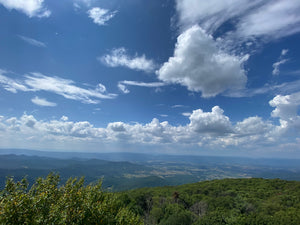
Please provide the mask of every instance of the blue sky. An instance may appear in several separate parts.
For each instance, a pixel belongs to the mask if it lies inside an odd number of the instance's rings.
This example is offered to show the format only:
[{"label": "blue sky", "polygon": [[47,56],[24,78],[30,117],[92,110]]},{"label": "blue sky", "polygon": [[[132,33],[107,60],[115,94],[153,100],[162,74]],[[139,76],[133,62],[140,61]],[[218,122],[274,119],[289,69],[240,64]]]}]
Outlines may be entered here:
[{"label": "blue sky", "polygon": [[67,151],[106,152],[124,151],[131,152],[250,156],[271,157],[300,157],[300,17],[300,0],[254,0],[207,1],[197,0],[124,0],[64,0],[60,1],[40,0],[0,0],[0,148],[25,148],[41,150]]}]

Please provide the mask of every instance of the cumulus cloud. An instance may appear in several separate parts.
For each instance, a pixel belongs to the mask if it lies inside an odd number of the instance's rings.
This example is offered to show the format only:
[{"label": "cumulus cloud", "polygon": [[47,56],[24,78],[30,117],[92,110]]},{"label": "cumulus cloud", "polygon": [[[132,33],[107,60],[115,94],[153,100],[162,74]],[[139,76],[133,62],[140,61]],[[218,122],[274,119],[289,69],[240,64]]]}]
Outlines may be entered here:
[{"label": "cumulus cloud", "polygon": [[258,135],[265,134],[272,130],[273,129],[273,125],[269,122],[265,122],[261,117],[255,116],[256,117],[251,117],[247,118],[242,121],[237,123],[235,127],[235,133],[238,135],[245,136],[254,135]]},{"label": "cumulus cloud", "polygon": [[54,107],[58,104],[51,102],[50,102],[47,100],[43,98],[39,98],[38,96],[35,96],[35,98],[31,99],[32,102],[37,105],[42,106]]},{"label": "cumulus cloud", "polygon": [[284,95],[286,96],[278,95],[276,96],[269,102],[270,106],[275,107],[275,108],[272,112],[272,116],[274,117],[278,117],[282,119],[287,120],[297,117],[297,111],[300,105],[300,92],[299,92],[288,95]]},{"label": "cumulus cloud", "polygon": [[36,40],[32,38],[27,37],[19,35],[19,38],[26,42],[27,43],[34,46],[39,47],[46,47],[46,44],[40,41]]},{"label": "cumulus cloud", "polygon": [[297,132],[299,135],[300,131],[300,117],[298,114],[300,106],[300,92],[299,92],[288,95],[282,96],[283,95],[278,95],[276,96],[269,102],[270,106],[275,107],[275,109],[271,112],[272,117],[279,117],[281,126],[287,130],[293,130]]},{"label": "cumulus cloud", "polygon": [[235,56],[219,50],[216,45],[214,39],[198,26],[193,26],[187,30],[178,37],[174,52],[174,56],[169,58],[168,62],[164,63],[162,67],[157,72],[158,78],[164,82],[173,83],[177,83],[187,87],[190,91],[201,91],[203,97],[212,97],[225,91],[240,89],[245,86],[247,79],[243,67],[243,63],[247,60],[248,56],[241,57]]},{"label": "cumulus cloud", "polygon": [[112,67],[126,67],[134,70],[138,70],[147,72],[151,72],[155,70],[156,66],[154,62],[151,60],[146,58],[145,55],[140,56],[136,55],[135,56],[131,56],[127,54],[127,50],[124,48],[116,48],[118,49],[113,49],[110,53],[98,58],[98,60],[107,66]]},{"label": "cumulus cloud", "polygon": [[222,114],[225,112],[218,106],[216,106],[212,108],[212,112],[204,112],[200,109],[192,111],[194,112],[189,116],[190,122],[189,127],[190,125],[191,129],[199,133],[207,133],[215,135],[224,135],[232,132],[232,126],[230,121],[228,117]]},{"label": "cumulus cloud", "polygon": [[[43,147],[46,143],[50,143],[53,147],[58,148],[62,146],[65,150],[66,146],[75,147],[81,146],[82,148],[94,144],[95,149],[99,149],[99,144],[102,146],[112,146],[128,144],[134,144],[131,146],[143,146],[154,147],[160,145],[169,146],[177,150],[189,148],[199,149],[199,145],[203,149],[226,149],[238,146],[250,150],[267,146],[276,148],[280,144],[294,144],[300,133],[288,133],[293,129],[300,131],[300,119],[294,107],[300,105],[300,94],[296,93],[293,95],[285,96],[277,96],[270,101],[270,105],[275,108],[272,115],[280,118],[280,125],[273,124],[271,121],[266,121],[257,116],[246,118],[244,120],[234,123],[225,115],[223,110],[218,106],[213,107],[211,112],[205,112],[201,109],[194,110],[190,115],[186,114],[190,121],[185,125],[172,125],[167,121],[162,122],[155,118],[147,124],[138,123],[112,122],[105,127],[96,127],[88,121],[70,121],[66,116],[62,116],[60,119],[47,121],[38,120],[32,115],[23,114],[20,118],[0,116],[0,135],[7,140],[13,140],[13,143],[21,142],[24,147],[28,140],[32,141],[30,146],[40,142]],[[0,146],[5,145],[1,141]]]},{"label": "cumulus cloud", "polygon": [[89,16],[93,21],[96,24],[101,26],[106,25],[106,22],[110,20],[110,19],[114,17],[117,12],[118,11],[114,11],[112,12],[106,9],[103,9],[98,7],[94,7],[87,12]]},{"label": "cumulus cloud", "polygon": [[[6,90],[15,93],[18,91],[29,91],[33,92],[44,91],[60,95],[68,99],[76,100],[88,104],[95,104],[99,103],[99,99],[112,99],[116,97],[116,94],[107,93],[104,85],[100,84],[94,89],[88,89],[77,86],[74,81],[61,78],[57,77],[52,77],[44,75],[40,73],[32,73],[28,75],[25,75],[23,80],[16,80],[0,74],[0,85]],[[38,102],[41,103],[41,101],[37,101],[35,98],[34,103]]]},{"label": "cumulus cloud", "polygon": [[26,14],[27,16],[32,17],[36,16],[37,17],[48,17],[51,15],[51,11],[47,10],[44,5],[44,0],[0,0],[0,4],[4,5],[7,9],[11,10],[14,9],[22,12]]},{"label": "cumulus cloud", "polygon": [[275,75],[279,75],[280,71],[279,69],[280,65],[281,65],[287,62],[288,60],[289,59],[285,59],[284,56],[288,53],[288,49],[283,49],[279,58],[279,61],[275,62],[273,65],[273,69],[272,74]]},{"label": "cumulus cloud", "polygon": [[122,132],[126,131],[125,124],[122,122],[112,122],[114,123],[109,123],[107,127],[107,128],[112,130],[113,131],[118,132]]}]

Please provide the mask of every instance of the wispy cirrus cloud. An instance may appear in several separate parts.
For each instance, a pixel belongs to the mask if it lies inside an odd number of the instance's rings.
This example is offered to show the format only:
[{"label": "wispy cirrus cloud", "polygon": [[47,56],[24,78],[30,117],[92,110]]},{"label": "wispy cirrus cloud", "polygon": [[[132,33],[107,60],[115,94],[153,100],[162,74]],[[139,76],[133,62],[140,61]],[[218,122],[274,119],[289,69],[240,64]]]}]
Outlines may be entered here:
[{"label": "wispy cirrus cloud", "polygon": [[57,106],[57,104],[52,102],[50,102],[47,100],[43,98],[41,98],[37,96],[36,96],[32,99],[30,100],[35,104],[40,106],[53,107]]},{"label": "wispy cirrus cloud", "polygon": [[27,16],[32,17],[48,17],[51,15],[51,11],[47,10],[45,6],[44,5],[44,0],[0,0],[0,4],[4,5],[7,9],[11,10],[14,9],[22,12],[26,14]]},{"label": "wispy cirrus cloud", "polygon": [[127,51],[126,49],[122,47],[123,48],[117,48],[112,50],[110,53],[97,58],[97,59],[105,65],[111,67],[126,67],[131,69],[136,70],[147,72],[153,72],[156,68],[157,67],[153,61],[149,59],[147,59],[145,55],[139,56],[138,55],[132,56],[128,55]]},{"label": "wispy cirrus cloud", "polygon": [[150,83],[145,82],[133,81],[123,80],[125,81],[120,81],[119,83],[126,85],[134,86],[145,87],[153,88],[160,87],[167,85],[168,84],[166,84],[162,82],[148,82]]},{"label": "wispy cirrus cloud", "polygon": [[136,86],[141,87],[154,88],[158,88],[167,85],[166,83],[160,82],[145,82],[133,81],[123,80],[125,81],[120,81],[118,84],[119,89],[124,93],[127,94],[130,92],[127,88],[127,86]]},{"label": "wispy cirrus cloud", "polygon": [[272,74],[275,75],[279,75],[280,71],[279,66],[280,68],[280,65],[284,64],[289,60],[283,57],[288,53],[288,49],[283,49],[280,56],[278,61],[273,64],[273,69]]},{"label": "wispy cirrus cloud", "polygon": [[35,39],[20,35],[18,35],[19,38],[29,44],[37,47],[46,47],[46,44],[42,42]]},{"label": "wispy cirrus cloud", "polygon": [[122,93],[126,94],[130,93],[129,89],[127,89],[127,88],[124,84],[118,83],[118,85],[117,85],[120,91],[122,91]]},{"label": "wispy cirrus cloud", "polygon": [[253,96],[267,93],[278,94],[282,94],[284,95],[289,94],[300,91],[300,80],[295,80],[295,81],[280,83],[282,84],[267,84],[262,87],[256,88],[251,88],[235,91],[237,92],[223,93],[224,96],[233,97],[253,97]]},{"label": "wispy cirrus cloud", "polygon": [[8,73],[5,71],[0,71],[0,85],[6,90],[13,93],[17,93],[19,91],[27,91],[31,90],[21,81],[16,79],[13,79],[3,75],[3,74]]},{"label": "wispy cirrus cloud", "polygon": [[15,93],[19,91],[28,91],[33,92],[44,91],[60,95],[68,99],[79,101],[83,103],[90,104],[95,104],[99,103],[100,99],[112,99],[118,96],[115,94],[107,93],[105,86],[99,83],[95,89],[88,89],[77,86],[74,81],[57,77],[52,77],[44,75],[40,73],[32,73],[27,75],[26,75],[21,79],[13,79],[1,74],[0,75],[0,85],[6,90]]},{"label": "wispy cirrus cloud", "polygon": [[270,39],[278,38],[290,35],[300,31],[300,18],[299,14],[300,6],[300,1],[288,0],[265,1],[263,0],[225,0],[221,1],[215,0],[208,1],[188,0],[176,0],[176,7],[178,14],[180,26],[187,27],[198,24],[210,34],[212,34],[220,28],[225,22],[229,22],[232,27],[229,31],[230,38],[237,36],[247,39],[254,36],[259,37],[266,36]]},{"label": "wispy cirrus cloud", "polygon": [[237,33],[241,36],[247,37],[254,36],[261,36],[266,37],[269,39],[275,39],[291,35],[300,31],[300,17],[299,13],[300,7],[300,2],[292,0],[279,0],[275,1],[259,1],[258,7],[248,11],[243,15],[241,19],[237,25]]},{"label": "wispy cirrus cloud", "polygon": [[171,108],[186,108],[188,106],[182,105],[172,105]]},{"label": "wispy cirrus cloud", "polygon": [[118,11],[109,11],[109,10],[97,7],[95,7],[87,11],[89,16],[93,21],[96,24],[101,26],[106,25],[106,21],[107,22],[114,17],[117,12]]},{"label": "wispy cirrus cloud", "polygon": [[30,87],[34,91],[45,91],[54,93],[62,96],[68,99],[76,100],[85,103],[91,104],[95,104],[99,103],[99,99],[111,99],[117,96],[114,94],[103,94],[103,88],[99,89],[98,88],[94,89],[87,89],[76,86],[74,81],[61,78],[57,77],[51,77],[38,73],[33,73],[30,75],[25,75],[25,84]]}]

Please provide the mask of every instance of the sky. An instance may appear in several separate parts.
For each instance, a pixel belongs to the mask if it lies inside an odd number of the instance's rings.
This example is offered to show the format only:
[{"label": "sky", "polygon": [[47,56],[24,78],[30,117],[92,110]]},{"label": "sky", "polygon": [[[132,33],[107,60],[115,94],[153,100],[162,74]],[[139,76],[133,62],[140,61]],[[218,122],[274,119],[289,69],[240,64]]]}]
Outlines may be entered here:
[{"label": "sky", "polygon": [[269,157],[300,158],[300,0],[144,0],[0,0],[0,148],[13,148],[55,151],[106,152],[130,152],[147,153]]}]

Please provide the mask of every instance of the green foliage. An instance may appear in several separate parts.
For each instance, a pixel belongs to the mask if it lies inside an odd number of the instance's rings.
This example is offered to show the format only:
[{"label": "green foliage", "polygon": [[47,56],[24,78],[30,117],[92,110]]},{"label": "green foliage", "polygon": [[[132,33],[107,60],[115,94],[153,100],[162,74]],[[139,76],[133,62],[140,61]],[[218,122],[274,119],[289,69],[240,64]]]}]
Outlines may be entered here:
[{"label": "green foliage", "polygon": [[205,225],[217,224],[248,225],[254,224],[279,225],[296,225],[300,224],[300,182],[294,181],[287,181],[276,179],[272,180],[258,179],[226,179],[209,181],[172,187],[145,188],[119,193],[120,196],[125,195],[127,204],[138,210],[134,211],[144,217],[145,224],[176,225],[186,225],[190,224]]},{"label": "green foliage", "polygon": [[0,192],[0,224],[111,224],[130,225],[138,224],[181,225],[208,225],[215,224],[248,225],[256,224],[296,225],[300,224],[300,182],[294,181],[255,179],[229,179],[208,181],[171,187],[146,188],[117,193],[103,192],[101,181],[88,185],[84,185],[84,179],[71,178],[63,184],[60,183],[60,176],[51,173],[44,179],[39,177],[30,189],[26,179],[16,182],[11,178],[7,179],[5,188]]},{"label": "green foliage", "polygon": [[33,186],[29,190],[26,178],[19,182],[14,182],[12,178],[7,179],[5,188],[0,195],[0,224],[64,224],[118,224],[122,225],[129,224],[142,224],[140,218],[126,207],[123,202],[118,200],[116,194],[103,192],[101,188],[101,182],[91,185],[84,186],[84,179],[71,178],[63,185],[59,186],[59,176],[51,173],[46,179],[38,178]]}]

